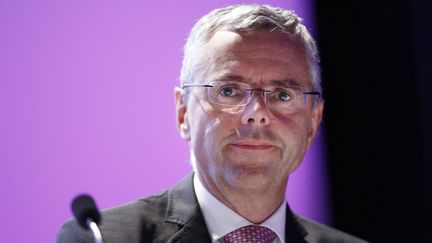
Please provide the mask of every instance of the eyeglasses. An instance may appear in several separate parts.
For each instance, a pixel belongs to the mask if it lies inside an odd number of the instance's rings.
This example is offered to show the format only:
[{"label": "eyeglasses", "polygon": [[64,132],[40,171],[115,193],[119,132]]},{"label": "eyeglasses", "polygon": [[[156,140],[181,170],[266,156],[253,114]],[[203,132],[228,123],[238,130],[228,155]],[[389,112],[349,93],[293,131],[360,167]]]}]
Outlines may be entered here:
[{"label": "eyeglasses", "polygon": [[302,87],[292,86],[270,86],[263,89],[256,89],[245,83],[229,81],[214,81],[208,84],[184,84],[182,88],[184,89],[188,88],[199,87],[207,88],[207,93],[208,99],[211,103],[224,106],[232,107],[245,106],[249,103],[253,96],[253,91],[260,92],[266,105],[273,110],[284,113],[288,113],[296,111],[305,107],[308,101],[308,96],[320,97],[320,92],[312,91],[305,91]]}]

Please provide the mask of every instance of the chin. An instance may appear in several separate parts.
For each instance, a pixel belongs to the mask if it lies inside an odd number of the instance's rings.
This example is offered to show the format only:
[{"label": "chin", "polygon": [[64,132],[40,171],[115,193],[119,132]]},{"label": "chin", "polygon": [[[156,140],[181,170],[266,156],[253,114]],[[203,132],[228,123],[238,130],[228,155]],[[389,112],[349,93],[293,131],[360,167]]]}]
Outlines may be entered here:
[{"label": "chin", "polygon": [[244,168],[246,167],[238,168],[238,167],[231,171],[228,179],[231,186],[241,189],[252,191],[257,191],[266,190],[270,185],[273,180],[274,176],[270,174],[267,168],[258,167],[254,167]]}]

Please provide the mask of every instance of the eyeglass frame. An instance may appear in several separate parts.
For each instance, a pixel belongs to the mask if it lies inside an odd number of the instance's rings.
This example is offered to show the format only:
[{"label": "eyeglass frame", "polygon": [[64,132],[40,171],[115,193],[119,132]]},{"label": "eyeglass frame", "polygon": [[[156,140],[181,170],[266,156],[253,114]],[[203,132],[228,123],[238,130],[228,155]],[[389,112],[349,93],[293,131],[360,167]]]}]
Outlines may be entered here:
[{"label": "eyeglass frame", "polygon": [[[321,92],[315,91],[308,91],[303,88],[304,87],[298,86],[285,86],[287,87],[283,87],[283,89],[290,88],[301,90],[302,93],[305,97],[305,95],[309,95],[318,96],[318,97],[319,98],[314,100],[314,104],[315,106],[317,100],[321,97]],[[212,81],[212,82],[205,84],[183,84],[181,89],[185,90],[185,88],[194,87],[212,88],[216,87],[210,83],[217,82],[219,81]],[[263,96],[266,98],[264,100],[266,104],[267,99],[265,93],[268,93],[273,91],[259,88],[252,88],[252,87],[249,89],[245,89],[245,91],[250,91],[250,96],[252,96],[254,91],[262,91]],[[250,98],[247,102],[241,103],[235,105],[223,104],[214,102],[210,100],[209,101],[217,105],[223,105],[221,106],[232,107],[245,106],[250,102]],[[303,103],[306,103],[305,99]],[[207,95],[209,95],[208,92]]]}]

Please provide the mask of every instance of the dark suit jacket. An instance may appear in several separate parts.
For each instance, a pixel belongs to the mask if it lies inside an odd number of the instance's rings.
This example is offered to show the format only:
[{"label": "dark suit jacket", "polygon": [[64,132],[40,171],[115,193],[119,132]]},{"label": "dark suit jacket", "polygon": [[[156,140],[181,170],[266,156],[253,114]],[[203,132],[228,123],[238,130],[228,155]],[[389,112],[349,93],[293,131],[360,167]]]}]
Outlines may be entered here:
[{"label": "dark suit jacket", "polygon": [[[173,188],[156,195],[146,198],[121,206],[106,210],[102,212],[102,221],[100,227],[105,243],[160,243],[164,242],[175,243],[212,243],[201,211],[197,201],[193,187],[192,173],[181,181]],[[364,241],[332,228],[294,215],[287,205],[286,226],[286,242],[289,243],[340,243],[344,242],[357,243],[364,243]],[[58,233],[56,243],[89,243],[93,242],[93,236],[88,232],[80,228],[75,220],[71,219],[63,225]]]}]

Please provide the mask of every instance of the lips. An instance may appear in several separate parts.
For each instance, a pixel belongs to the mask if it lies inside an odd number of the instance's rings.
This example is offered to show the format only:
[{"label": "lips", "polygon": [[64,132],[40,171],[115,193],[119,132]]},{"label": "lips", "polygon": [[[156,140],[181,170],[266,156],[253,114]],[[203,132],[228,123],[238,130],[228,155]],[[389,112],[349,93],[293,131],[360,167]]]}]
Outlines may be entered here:
[{"label": "lips", "polygon": [[253,150],[262,150],[272,148],[272,146],[266,145],[244,145],[232,144],[232,146],[237,147],[242,149]]},{"label": "lips", "polygon": [[273,144],[266,141],[261,141],[254,140],[250,141],[238,141],[234,143],[231,143],[230,145],[236,148],[244,149],[249,150],[262,150],[269,149],[275,147]]}]

